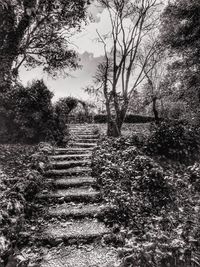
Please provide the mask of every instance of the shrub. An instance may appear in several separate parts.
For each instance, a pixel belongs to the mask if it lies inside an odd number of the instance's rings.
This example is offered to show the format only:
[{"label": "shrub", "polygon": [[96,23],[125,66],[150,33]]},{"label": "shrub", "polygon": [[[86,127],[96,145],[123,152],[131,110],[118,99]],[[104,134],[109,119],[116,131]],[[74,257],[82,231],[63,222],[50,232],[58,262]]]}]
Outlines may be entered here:
[{"label": "shrub", "polygon": [[[125,118],[125,123],[146,123],[154,121],[154,119],[155,118],[146,116],[131,114],[127,114]],[[107,121],[107,115],[101,114],[97,115],[95,115],[94,118],[94,122],[97,123],[106,123]]]},{"label": "shrub", "polygon": [[140,230],[146,219],[151,213],[158,214],[160,210],[171,202],[173,194],[173,190],[165,177],[163,169],[154,161],[147,156],[146,156],[134,146],[131,146],[131,140],[127,140],[123,138],[117,139],[104,139],[101,146],[98,147],[94,153],[92,165],[93,169],[93,175],[97,177],[98,183],[101,188],[104,199],[112,205],[112,212],[107,213],[107,219],[111,222],[119,222],[124,225],[132,225],[135,229]]},{"label": "shrub", "polygon": [[75,98],[69,97],[65,97],[67,98],[61,98],[56,102],[54,106],[55,120],[56,128],[61,134],[61,136],[57,143],[60,145],[67,144],[67,143],[69,140],[69,134],[67,126],[69,114],[70,114],[72,110],[76,108],[78,104],[78,100]]},{"label": "shrub", "polygon": [[107,115],[101,114],[97,114],[99,115],[95,115],[94,118],[94,122],[97,123],[106,123],[107,121]]},{"label": "shrub", "polygon": [[132,114],[127,114],[125,118],[125,123],[146,123],[154,121],[154,117],[145,116]]},{"label": "shrub", "polygon": [[185,162],[190,161],[195,159],[198,154],[199,150],[199,129],[193,126],[188,125],[184,125],[184,123],[178,121],[172,122],[163,122],[159,125],[154,127],[150,136],[147,140],[145,150],[147,152],[151,155],[162,155],[170,159],[177,160],[181,162]]},{"label": "shrub", "polygon": [[19,142],[34,143],[39,142],[45,140],[52,140],[52,139],[56,141],[60,139],[62,134],[56,126],[54,115],[53,107],[51,101],[53,94],[48,89],[42,80],[37,80],[39,81],[35,81],[27,87],[23,87],[22,85],[17,85],[8,90],[4,95],[2,99],[2,108],[0,117],[4,120],[3,130],[0,132],[1,136],[1,142]]},{"label": "shrub", "polygon": [[[106,237],[105,241],[120,242],[121,249],[120,254],[123,259],[121,266],[126,267],[130,266],[137,267],[162,267],[175,266],[179,267],[198,266],[199,261],[200,229],[200,218],[199,214],[200,206],[199,188],[200,168],[199,163],[195,163],[194,165],[187,168],[183,163],[178,170],[173,168],[169,160],[167,169],[162,168],[159,163],[152,159],[137,148],[133,146],[134,140],[122,138],[114,139],[109,139],[105,138],[97,148],[93,155],[93,164],[92,166],[94,174],[97,178],[104,200],[109,203],[111,207],[102,218],[109,223],[114,223],[113,232],[111,236]],[[160,161],[160,156],[155,158]]]},{"label": "shrub", "polygon": [[53,148],[48,144],[40,144],[39,147],[14,145],[1,145],[0,156],[0,163],[2,167],[0,171],[0,227],[1,231],[0,236],[0,266],[12,266],[12,259],[16,262],[16,266],[26,266],[24,260],[22,264],[23,257],[20,254],[18,258],[15,250],[25,244],[32,238],[34,239],[35,230],[38,222],[38,214],[40,207],[37,202],[37,194],[48,187],[41,175],[46,168],[48,168],[48,154],[53,152]]},{"label": "shrub", "polygon": [[181,267],[198,266],[199,259],[199,248],[200,242],[199,235],[200,231],[199,200],[200,202],[199,193],[199,183],[197,182],[200,171],[200,167],[198,163],[195,164],[180,172],[174,173],[172,171],[168,179],[170,179],[173,185],[176,197],[174,203],[174,207],[170,209],[163,209],[159,216],[155,216],[149,217],[144,228],[144,232],[141,236],[137,237],[130,235],[126,242],[124,248],[121,252],[124,258],[122,266],[125,267],[130,265],[135,267],[142,266],[146,267],[153,266],[163,267],[174,266]]},{"label": "shrub", "polygon": [[73,111],[72,110],[76,108],[78,104],[78,100],[75,98],[71,97],[68,97],[64,98],[60,98],[55,104],[55,111],[57,116],[59,120],[59,123],[62,124],[62,125],[67,123],[69,114]]}]

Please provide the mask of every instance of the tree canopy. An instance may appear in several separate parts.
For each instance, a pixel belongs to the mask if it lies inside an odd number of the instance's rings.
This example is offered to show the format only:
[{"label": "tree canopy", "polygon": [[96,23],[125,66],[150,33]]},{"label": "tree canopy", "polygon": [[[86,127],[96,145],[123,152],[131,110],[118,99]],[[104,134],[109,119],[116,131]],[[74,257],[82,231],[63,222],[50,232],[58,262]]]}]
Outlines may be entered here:
[{"label": "tree canopy", "polygon": [[28,67],[42,66],[43,70],[53,75],[67,68],[75,69],[78,65],[78,59],[75,51],[69,48],[69,37],[73,34],[73,30],[78,30],[82,21],[86,18],[86,8],[90,1],[82,0],[5,0],[0,0],[0,57],[1,61],[0,72],[1,81],[4,81],[12,76],[17,76],[19,67],[23,64]]},{"label": "tree canopy", "polygon": [[192,108],[198,108],[200,101],[200,93],[199,89],[200,81],[200,76],[199,74],[200,66],[200,2],[197,0],[187,1],[188,0],[178,0],[169,3],[165,9],[162,18],[162,42],[166,48],[170,51],[171,55],[176,57],[176,59],[173,63],[169,69],[167,80],[170,89],[176,92],[177,99],[185,99],[189,103]]}]

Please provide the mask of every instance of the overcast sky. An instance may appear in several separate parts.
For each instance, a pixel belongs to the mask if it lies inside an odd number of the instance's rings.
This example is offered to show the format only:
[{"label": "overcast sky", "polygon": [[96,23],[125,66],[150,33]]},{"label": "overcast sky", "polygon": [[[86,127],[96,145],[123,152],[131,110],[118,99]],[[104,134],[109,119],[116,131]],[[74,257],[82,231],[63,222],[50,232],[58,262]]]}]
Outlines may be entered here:
[{"label": "overcast sky", "polygon": [[84,92],[82,88],[86,86],[92,82],[92,78],[95,72],[98,62],[102,60],[104,52],[102,45],[97,42],[97,35],[96,31],[98,27],[98,32],[105,33],[108,31],[109,20],[108,16],[105,10],[100,9],[94,2],[90,7],[88,12],[93,15],[94,21],[89,23],[87,26],[84,26],[81,32],[76,34],[73,38],[74,48],[79,54],[81,61],[82,68],[76,71],[71,72],[69,77],[62,77],[53,79],[42,72],[43,71],[39,68],[28,71],[26,69],[22,68],[20,72],[20,78],[23,84],[25,85],[29,82],[34,79],[39,79],[43,78],[48,86],[50,90],[54,91],[54,101],[60,97],[69,96],[73,96],[78,97],[84,99],[88,99],[88,95]]}]

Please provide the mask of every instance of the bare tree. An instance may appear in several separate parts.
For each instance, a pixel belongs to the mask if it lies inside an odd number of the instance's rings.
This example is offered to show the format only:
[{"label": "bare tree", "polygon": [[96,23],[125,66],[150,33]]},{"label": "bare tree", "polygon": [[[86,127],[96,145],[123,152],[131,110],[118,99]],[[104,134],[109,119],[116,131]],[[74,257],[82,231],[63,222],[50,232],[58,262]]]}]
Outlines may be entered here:
[{"label": "bare tree", "polygon": [[[140,49],[143,45],[149,33],[156,28],[159,19],[157,9],[159,4],[159,0],[98,0],[108,12],[111,26],[111,32],[106,35],[102,35],[98,32],[99,41],[103,44],[105,55],[105,60],[103,69],[100,73],[105,77],[102,80],[103,86],[103,90],[108,118],[108,135],[115,136],[119,136],[121,133],[121,128],[124,121],[130,100],[136,88],[145,80],[146,76],[145,72],[149,73],[153,67],[148,63],[155,52],[156,43],[153,43],[149,48],[142,65],[138,63],[138,58],[140,53]],[[109,48],[108,42],[112,41],[112,47],[110,50]],[[114,117],[112,117],[113,113],[111,110],[114,105]],[[108,69],[112,68],[111,72],[109,71],[110,78],[108,75]]]},{"label": "bare tree", "polygon": [[[146,84],[144,84],[144,89],[143,93],[144,99],[144,105],[148,105],[152,104],[152,111],[154,115],[155,119],[155,122],[158,124],[160,120],[159,116],[159,112],[157,106],[159,105],[157,104],[158,100],[160,100],[162,105],[162,98],[164,95],[164,93],[162,89],[162,85],[166,74],[167,66],[165,52],[162,48],[159,43],[157,43],[155,52],[151,58],[150,59],[148,63],[144,68],[144,73],[146,77]],[[153,36],[150,36],[149,41],[144,45],[140,55],[139,57],[139,61],[142,67],[144,64],[144,62],[149,49],[155,41]]]}]

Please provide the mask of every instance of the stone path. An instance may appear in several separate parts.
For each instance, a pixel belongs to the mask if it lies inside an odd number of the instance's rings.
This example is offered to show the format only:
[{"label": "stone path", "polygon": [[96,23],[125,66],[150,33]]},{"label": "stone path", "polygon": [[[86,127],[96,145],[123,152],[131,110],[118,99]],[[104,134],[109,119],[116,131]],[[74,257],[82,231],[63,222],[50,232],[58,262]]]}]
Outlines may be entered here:
[{"label": "stone path", "polygon": [[55,155],[51,157],[52,167],[46,174],[47,179],[53,180],[56,189],[53,192],[40,195],[40,198],[45,199],[51,202],[48,216],[50,222],[48,222],[41,237],[43,243],[48,245],[49,249],[46,249],[44,259],[41,266],[44,267],[112,267],[116,266],[117,258],[117,253],[115,249],[104,245],[102,242],[102,237],[111,231],[103,223],[98,221],[97,214],[106,212],[106,207],[101,202],[101,193],[95,188],[96,180],[91,175],[91,159],[92,151],[97,143],[98,135],[94,133],[94,127],[91,125],[71,125],[70,129],[70,133],[72,137],[69,147],[65,148],[57,148]]}]

